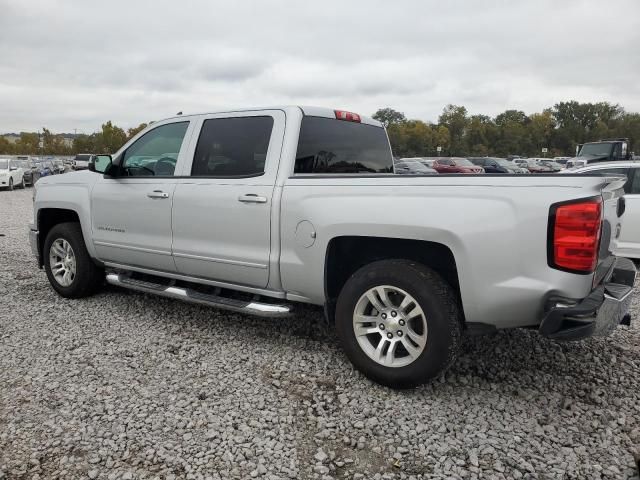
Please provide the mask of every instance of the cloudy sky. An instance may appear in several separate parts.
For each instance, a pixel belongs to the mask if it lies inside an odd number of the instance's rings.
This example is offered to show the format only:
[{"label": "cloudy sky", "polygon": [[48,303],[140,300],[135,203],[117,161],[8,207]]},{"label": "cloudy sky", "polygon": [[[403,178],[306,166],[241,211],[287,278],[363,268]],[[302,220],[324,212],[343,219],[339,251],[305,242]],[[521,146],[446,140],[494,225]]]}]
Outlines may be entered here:
[{"label": "cloudy sky", "polygon": [[108,119],[125,128],[180,112],[190,113],[241,107],[283,104],[306,104],[346,108],[366,115],[388,105],[413,118],[436,120],[445,103],[464,104],[471,113],[495,114],[512,107],[532,113],[561,100],[612,101],[631,111],[640,111],[640,0],[580,1],[576,0],[356,1],[213,0],[191,1],[91,0],[73,1],[0,0],[0,132],[35,130],[44,126],[56,132],[92,132]]}]

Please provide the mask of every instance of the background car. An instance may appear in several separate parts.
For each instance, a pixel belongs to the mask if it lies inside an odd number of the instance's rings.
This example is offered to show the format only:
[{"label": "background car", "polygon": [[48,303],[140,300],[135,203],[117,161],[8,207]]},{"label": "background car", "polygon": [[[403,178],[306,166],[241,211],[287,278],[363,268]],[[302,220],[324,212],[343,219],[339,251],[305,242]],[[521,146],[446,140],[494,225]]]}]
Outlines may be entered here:
[{"label": "background car", "polygon": [[401,161],[409,160],[412,161],[417,161],[429,168],[433,168],[433,164],[437,159],[437,157],[406,157],[398,159]]},{"label": "background car", "polygon": [[33,161],[37,168],[41,177],[52,175],[54,174],[53,170],[53,166],[48,162],[42,159],[35,158]]},{"label": "background car", "polygon": [[72,169],[77,170],[87,169],[90,161],[93,155],[91,154],[77,154],[72,162]]},{"label": "background car", "polygon": [[483,167],[486,173],[499,173],[518,174],[525,173],[525,170],[513,163],[503,158],[493,157],[468,157],[469,161],[478,166]]},{"label": "background car", "polygon": [[421,162],[417,160],[413,159],[401,159],[394,162],[394,170],[396,174],[411,175],[435,175],[439,173],[435,169],[427,167]]},{"label": "background car", "polygon": [[453,173],[476,174],[484,173],[484,168],[475,165],[465,158],[457,157],[438,157],[433,164],[433,168],[439,173]]},{"label": "background car", "polygon": [[66,170],[65,165],[62,159],[54,158],[52,162],[58,174],[65,173]]},{"label": "background car", "polygon": [[536,159],[529,158],[527,159],[515,159],[514,162],[519,166],[527,169],[531,173],[553,173],[551,167],[539,163]]},{"label": "background car", "polygon": [[617,247],[614,253],[617,255],[640,260],[640,162],[636,161],[616,161],[614,162],[600,162],[589,164],[585,166],[571,170],[566,170],[562,172],[571,174],[580,173],[600,173],[603,175],[615,174],[626,175],[627,181],[624,186],[625,209],[622,218],[622,224],[617,241]]},{"label": "background car", "polygon": [[32,162],[28,159],[22,159],[19,157],[14,160],[23,170],[23,175],[25,186],[32,186],[39,177],[39,174],[35,168],[32,168]]},{"label": "background car", "polygon": [[567,161],[565,165],[567,170],[572,170],[577,168],[581,168],[587,166],[588,162],[584,159],[571,159]]},{"label": "background car", "polygon": [[553,160],[547,159],[537,159],[539,163],[547,166],[551,168],[553,172],[558,172],[562,170],[563,170],[564,166],[561,164]]},{"label": "background car", "polygon": [[25,185],[24,180],[24,173],[23,169],[19,164],[17,160],[12,158],[0,158],[0,188],[7,188],[12,191],[16,187],[24,188]]}]

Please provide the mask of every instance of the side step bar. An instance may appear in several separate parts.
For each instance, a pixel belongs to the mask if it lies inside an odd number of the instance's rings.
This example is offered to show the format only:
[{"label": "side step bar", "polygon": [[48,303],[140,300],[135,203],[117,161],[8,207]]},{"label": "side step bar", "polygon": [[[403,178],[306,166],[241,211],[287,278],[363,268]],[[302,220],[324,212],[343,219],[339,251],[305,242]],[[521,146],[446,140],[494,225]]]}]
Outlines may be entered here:
[{"label": "side step bar", "polygon": [[274,304],[251,301],[238,300],[210,294],[205,294],[192,289],[172,286],[167,286],[130,278],[125,275],[114,273],[109,273],[105,276],[108,284],[142,292],[185,301],[238,312],[265,317],[286,317],[291,315],[293,310],[291,305],[283,304]]}]

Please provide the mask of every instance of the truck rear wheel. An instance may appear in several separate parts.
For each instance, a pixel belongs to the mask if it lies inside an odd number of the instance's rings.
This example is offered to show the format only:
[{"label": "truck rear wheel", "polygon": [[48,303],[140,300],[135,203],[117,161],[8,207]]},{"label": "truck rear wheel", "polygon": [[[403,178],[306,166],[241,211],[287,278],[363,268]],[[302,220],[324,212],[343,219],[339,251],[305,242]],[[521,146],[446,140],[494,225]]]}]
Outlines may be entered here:
[{"label": "truck rear wheel", "polygon": [[343,287],[338,299],[336,309],[336,327],[343,347],[349,359],[365,376],[381,384],[394,388],[410,388],[426,382],[442,373],[452,364],[459,350],[462,328],[462,323],[456,296],[452,287],[434,271],[419,263],[407,260],[385,260],[374,262],[361,268],[352,275]]},{"label": "truck rear wheel", "polygon": [[79,223],[70,222],[55,225],[49,232],[44,242],[43,257],[46,274],[53,289],[62,296],[68,298],[79,298],[91,295],[101,286],[104,280],[104,271],[95,265],[88,253]]}]

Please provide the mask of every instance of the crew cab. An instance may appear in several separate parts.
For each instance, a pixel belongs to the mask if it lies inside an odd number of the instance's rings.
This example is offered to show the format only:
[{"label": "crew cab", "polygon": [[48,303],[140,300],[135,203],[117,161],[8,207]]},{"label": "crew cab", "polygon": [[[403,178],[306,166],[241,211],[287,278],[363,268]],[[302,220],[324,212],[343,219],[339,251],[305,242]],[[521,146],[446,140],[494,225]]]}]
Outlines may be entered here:
[{"label": "crew cab", "polygon": [[380,122],[351,112],[314,107],[279,107],[172,117],[152,124],[130,140],[115,154],[94,156],[88,170],[40,179],[35,188],[30,244],[53,289],[65,298],[77,298],[93,294],[104,282],[124,288],[245,313],[273,317],[295,315],[296,304],[304,303],[322,306],[351,362],[369,378],[392,387],[411,387],[438,376],[455,360],[463,332],[474,333],[521,327],[537,328],[545,337],[568,340],[609,333],[620,323],[629,324],[628,310],[636,271],[631,261],[611,254],[624,217],[620,206],[624,177],[577,175],[396,175],[387,134]]}]

